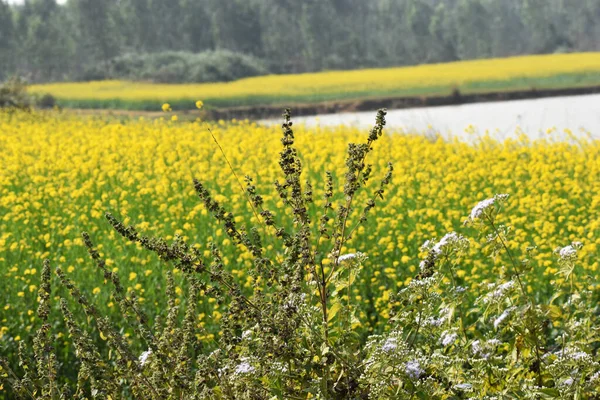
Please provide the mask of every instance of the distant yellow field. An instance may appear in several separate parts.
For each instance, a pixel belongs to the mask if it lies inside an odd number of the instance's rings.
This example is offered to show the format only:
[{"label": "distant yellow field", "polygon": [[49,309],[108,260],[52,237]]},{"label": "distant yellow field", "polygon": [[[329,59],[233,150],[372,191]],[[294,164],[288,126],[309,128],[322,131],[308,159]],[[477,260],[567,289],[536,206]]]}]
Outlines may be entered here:
[{"label": "distant yellow field", "polygon": [[32,92],[49,93],[57,97],[60,104],[68,107],[97,108],[158,109],[161,101],[167,101],[176,106],[202,98],[209,107],[266,104],[276,104],[283,101],[293,101],[299,103],[390,95],[426,95],[447,93],[454,88],[460,88],[463,92],[553,87],[567,87],[600,84],[600,53],[575,53],[480,60],[396,68],[322,72],[292,75],[274,75],[250,78],[227,83],[195,84],[158,84],[134,82],[112,81],[35,85],[30,88]]}]

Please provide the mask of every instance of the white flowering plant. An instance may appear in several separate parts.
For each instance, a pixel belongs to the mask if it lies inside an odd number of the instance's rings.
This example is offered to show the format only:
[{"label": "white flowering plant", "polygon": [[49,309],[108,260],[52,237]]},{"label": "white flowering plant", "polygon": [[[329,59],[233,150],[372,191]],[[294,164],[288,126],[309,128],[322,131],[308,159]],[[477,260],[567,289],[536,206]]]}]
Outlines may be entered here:
[{"label": "white flowering plant", "polygon": [[[368,272],[368,252],[342,253],[377,203],[381,201],[394,170],[391,165],[354,222],[351,218],[356,191],[365,189],[372,172],[365,159],[385,126],[385,111],[381,109],[365,143],[349,145],[343,199],[334,207],[332,174],[326,174],[322,217],[316,220],[309,219],[308,207],[315,207],[310,182],[302,183],[302,162],[296,150],[289,112],[284,115],[282,150],[279,161],[285,180],[275,188],[294,219],[293,226],[280,226],[274,212],[265,209],[250,177],[246,177],[246,195],[260,225],[238,228],[235,217],[221,206],[199,181],[194,181],[195,190],[207,210],[219,221],[235,246],[252,254],[252,287],[244,288],[224,263],[219,246],[211,243],[208,255],[178,236],[171,241],[146,235],[107,214],[108,221],[122,237],[159,256],[163,264],[180,272],[185,279],[181,293],[176,288],[172,271],[167,272],[165,311],[152,325],[134,291],[124,290],[116,270],[109,268],[88,234],[82,235],[90,256],[112,289],[123,318],[119,321],[100,314],[92,302],[60,268],[55,269],[62,290],[57,291],[66,332],[59,335],[72,342],[79,371],[76,382],[61,375],[61,363],[52,346],[51,332],[61,327],[50,319],[51,279],[50,262],[45,260],[39,292],[38,320],[42,322],[29,349],[23,343],[19,350],[19,366],[0,359],[1,375],[13,398],[62,399],[404,399],[598,399],[600,395],[600,311],[597,294],[574,283],[581,243],[573,242],[556,249],[556,262],[564,279],[555,281],[551,298],[538,296],[527,283],[536,247],[527,243],[522,255],[511,240],[512,230],[502,223],[501,211],[509,196],[502,193],[473,206],[466,223],[480,234],[471,240],[466,233],[452,232],[424,243],[418,271],[390,300],[391,312],[382,330],[373,332],[351,293],[356,278]],[[470,285],[458,271],[473,268],[469,255],[474,248],[489,255],[488,261],[501,273]],[[198,323],[200,295],[222,306],[211,332]],[[280,243],[282,251],[271,253],[263,241],[267,233]],[[85,319],[68,305],[65,297],[73,297],[82,308]],[[124,326],[135,328],[135,338],[125,335]]]}]

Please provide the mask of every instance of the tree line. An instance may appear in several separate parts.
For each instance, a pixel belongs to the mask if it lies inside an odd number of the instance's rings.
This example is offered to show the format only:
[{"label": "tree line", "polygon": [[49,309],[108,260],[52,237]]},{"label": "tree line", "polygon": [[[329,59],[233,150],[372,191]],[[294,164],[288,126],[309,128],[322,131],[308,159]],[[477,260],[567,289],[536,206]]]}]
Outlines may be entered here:
[{"label": "tree line", "polygon": [[[252,58],[252,63],[260,62],[261,66],[249,73],[291,73],[324,70],[402,65],[553,52],[599,50],[600,44],[600,0],[262,0],[69,0],[62,6],[54,0],[27,0],[22,4],[10,5],[4,0],[0,0],[0,80],[18,74],[33,82],[94,79],[94,72],[121,58],[137,55],[136,62],[143,63],[141,55],[203,53],[226,51]],[[219,68],[219,57],[207,69]],[[127,68],[131,69],[138,65],[131,61]]]}]

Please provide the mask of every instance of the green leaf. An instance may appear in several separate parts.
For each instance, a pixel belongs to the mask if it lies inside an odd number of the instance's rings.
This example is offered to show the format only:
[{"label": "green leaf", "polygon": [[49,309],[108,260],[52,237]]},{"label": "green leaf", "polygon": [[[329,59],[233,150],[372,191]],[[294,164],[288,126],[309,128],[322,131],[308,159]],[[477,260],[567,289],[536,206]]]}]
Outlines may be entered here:
[{"label": "green leaf", "polygon": [[540,390],[540,391],[544,396],[544,398],[558,398],[560,395],[559,391],[557,389],[551,388],[545,388]]},{"label": "green leaf", "polygon": [[332,320],[341,308],[341,303],[339,302],[334,302],[328,312],[328,319],[327,317],[328,322]]}]

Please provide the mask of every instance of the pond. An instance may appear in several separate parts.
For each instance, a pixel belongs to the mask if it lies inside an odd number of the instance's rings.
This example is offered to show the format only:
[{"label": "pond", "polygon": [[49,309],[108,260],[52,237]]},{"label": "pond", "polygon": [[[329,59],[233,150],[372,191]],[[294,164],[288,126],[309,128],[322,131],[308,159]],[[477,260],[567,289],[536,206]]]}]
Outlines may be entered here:
[{"label": "pond", "polygon": [[[564,130],[568,128],[576,137],[585,137],[600,138],[600,95],[587,95],[526,100],[481,103],[450,106],[393,110],[388,110],[387,121],[387,131],[416,132],[433,135],[438,133],[445,138],[457,136],[467,140],[483,135],[487,132],[492,136],[500,140],[517,136],[521,130],[531,139],[538,139],[543,137],[561,140],[569,136]],[[303,123],[309,126],[351,125],[367,128],[374,124],[375,110],[371,112],[344,113],[292,118],[295,123]],[[262,121],[266,123],[280,123],[280,121]]]}]

